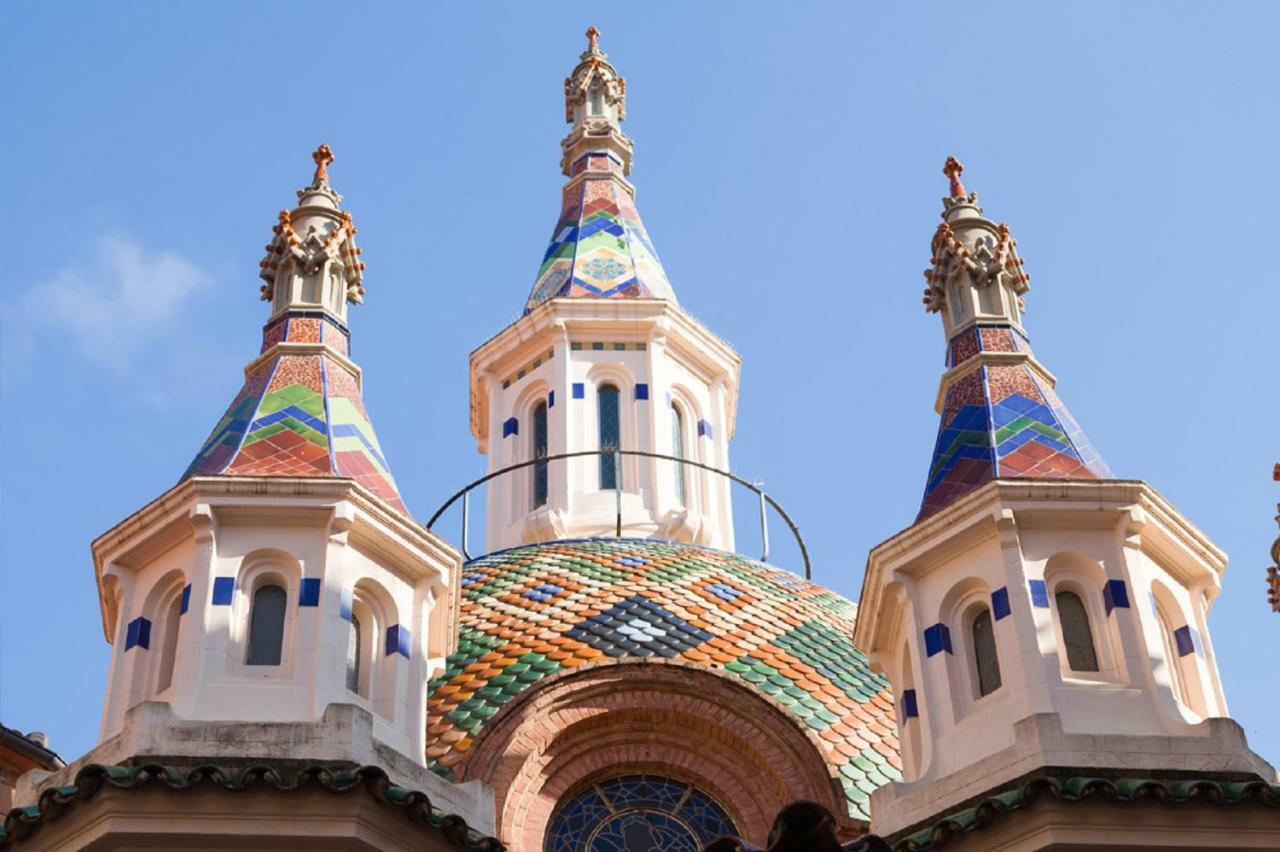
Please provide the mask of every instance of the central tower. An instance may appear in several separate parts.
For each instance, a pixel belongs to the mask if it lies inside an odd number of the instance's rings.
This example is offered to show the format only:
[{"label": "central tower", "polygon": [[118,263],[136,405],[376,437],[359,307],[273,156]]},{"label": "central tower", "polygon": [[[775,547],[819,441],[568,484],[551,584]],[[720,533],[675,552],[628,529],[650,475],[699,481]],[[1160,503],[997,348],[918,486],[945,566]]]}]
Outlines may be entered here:
[{"label": "central tower", "polygon": [[615,534],[619,522],[624,536],[674,539],[730,550],[733,546],[729,480],[680,459],[723,470],[728,468],[728,444],[734,429],[740,359],[736,352],[681,309],[635,205],[635,188],[629,180],[634,145],[620,127],[626,113],[626,85],[598,45],[598,30],[587,30],[588,47],[565,82],[566,121],[573,126],[562,142],[562,210],[522,316],[470,356],[472,429],[491,474],[511,466],[565,454],[614,450],[647,452],[672,458],[620,455],[582,456],[530,465],[494,479],[487,495],[487,549],[492,551],[530,542]]}]

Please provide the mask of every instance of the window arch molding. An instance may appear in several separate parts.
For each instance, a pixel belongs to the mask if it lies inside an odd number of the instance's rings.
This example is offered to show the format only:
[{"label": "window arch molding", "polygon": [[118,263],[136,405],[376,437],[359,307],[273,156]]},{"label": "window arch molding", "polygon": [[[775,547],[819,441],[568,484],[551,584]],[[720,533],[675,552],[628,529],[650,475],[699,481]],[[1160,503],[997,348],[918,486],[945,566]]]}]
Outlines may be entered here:
[{"label": "window arch molding", "polygon": [[[704,410],[700,404],[697,395],[685,383],[677,382],[670,387],[671,404],[664,413],[666,417],[672,418],[671,406],[678,406],[683,420],[682,431],[684,446],[684,459],[706,464],[704,442],[700,441],[697,432],[697,424],[706,418]],[[713,474],[696,467],[684,466],[685,498],[685,507],[691,510],[699,510],[707,505],[706,495],[710,493],[708,479]],[[669,480],[672,474],[665,470],[664,474]],[[672,428],[668,424],[666,430],[669,434]],[[665,463],[665,467],[673,463]]]},{"label": "window arch molding", "polygon": [[[236,659],[240,660],[238,671],[243,676],[291,678],[295,670],[296,627],[300,584],[302,576],[302,565],[291,553],[275,549],[262,549],[251,552],[243,558],[237,575],[231,637]],[[259,590],[270,585],[276,585],[284,591],[284,614],[280,648],[280,665],[248,665],[251,624],[255,597]]]},{"label": "window arch molding", "polygon": [[402,623],[399,611],[392,596],[381,583],[368,577],[357,580],[351,591],[351,613],[354,620],[348,622],[348,637],[353,626],[359,626],[359,653],[356,662],[357,671],[355,695],[364,700],[375,714],[390,721],[394,721],[396,702],[396,680],[398,655],[386,655],[385,650],[387,628]]},{"label": "window arch molding", "polygon": [[[634,404],[635,380],[631,372],[619,363],[594,364],[585,377],[592,390],[588,416],[590,425],[586,431],[591,449],[600,449],[598,442],[600,433],[600,392],[602,388],[611,385],[618,389],[618,417],[619,449],[640,449],[636,408]],[[649,487],[649,483],[640,481],[638,457],[628,456],[620,458],[623,490],[635,492],[644,487]],[[601,456],[596,464],[591,465],[590,481],[594,483],[593,490],[598,489],[600,484],[598,470],[605,460]]]},{"label": "window arch molding", "polygon": [[[1170,681],[1169,685],[1180,714],[1185,721],[1197,723],[1203,720],[1208,714],[1195,646],[1184,611],[1178,602],[1172,590],[1159,580],[1154,580],[1151,585],[1151,596],[1157,627],[1161,634],[1161,646],[1166,663],[1165,670]],[[1177,631],[1185,630],[1183,642],[1190,644],[1191,650],[1184,654],[1178,643]]]},{"label": "window arch molding", "polygon": [[[508,464],[516,464],[532,460],[533,456],[534,422],[534,413],[540,405],[546,405],[548,431],[547,436],[548,453],[550,452],[551,438],[550,427],[555,409],[548,404],[548,396],[552,388],[546,379],[531,379],[515,398],[511,411],[518,420],[521,432],[511,438],[513,442],[506,454]],[[526,467],[517,472],[510,496],[511,504],[508,509],[512,520],[522,518],[535,508],[530,498],[533,491],[534,467]]]},{"label": "window arch molding", "polygon": [[[1119,636],[1103,605],[1102,590],[1108,579],[1103,566],[1091,557],[1077,551],[1068,551],[1055,554],[1046,562],[1044,575],[1061,674],[1064,679],[1121,682],[1125,679]],[[1068,657],[1066,638],[1059,609],[1058,596],[1064,592],[1075,594],[1083,605],[1097,662],[1097,671],[1076,670],[1071,667]]]},{"label": "window arch molding", "polygon": [[148,647],[145,657],[136,658],[133,676],[134,692],[139,699],[158,696],[169,691],[176,673],[182,617],[179,611],[184,586],[188,581],[185,572],[176,568],[165,573],[150,587],[140,613],[151,625]]},{"label": "window arch molding", "polygon": [[[938,611],[938,621],[947,626],[951,634],[952,653],[947,655],[947,668],[953,711],[958,719],[1006,694],[1002,684],[1008,679],[999,649],[999,629],[991,609],[991,587],[985,580],[977,577],[969,577],[955,584],[944,597]],[[986,694],[981,689],[979,650],[973,640],[973,624],[984,611],[991,616],[992,644],[995,655],[995,663],[1001,684]]]}]

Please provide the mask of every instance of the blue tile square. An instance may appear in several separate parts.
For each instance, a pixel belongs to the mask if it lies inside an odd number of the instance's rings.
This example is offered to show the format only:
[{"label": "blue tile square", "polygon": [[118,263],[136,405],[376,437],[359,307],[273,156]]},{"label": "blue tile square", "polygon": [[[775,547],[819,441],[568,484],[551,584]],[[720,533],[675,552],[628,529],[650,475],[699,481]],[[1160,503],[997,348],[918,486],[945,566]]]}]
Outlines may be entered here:
[{"label": "blue tile square", "polygon": [[1195,651],[1195,643],[1192,636],[1191,628],[1188,624],[1174,630],[1174,637],[1179,657],[1185,657]]},{"label": "blue tile square", "polygon": [[340,617],[345,620],[350,621],[353,613],[353,588],[343,588],[340,599]]},{"label": "blue tile square", "polygon": [[585,383],[572,383],[572,399],[585,399]]},{"label": "blue tile square", "polygon": [[1039,608],[1049,608],[1049,603],[1045,581],[1033,579],[1028,581],[1029,588],[1031,596],[1032,606]]},{"label": "blue tile square", "polygon": [[637,383],[635,386],[635,399],[639,401],[643,400],[647,401],[649,398],[649,386],[645,383]]},{"label": "blue tile square", "polygon": [[548,393],[547,402],[548,408],[553,408],[555,405],[555,391],[551,389]]},{"label": "blue tile square", "polygon": [[140,647],[145,650],[149,648],[151,622],[144,617],[138,617],[131,621],[127,626],[125,650],[127,651],[134,647]]},{"label": "blue tile square", "polygon": [[190,582],[183,587],[180,605],[179,615],[185,614],[189,608],[191,589],[192,588]]},{"label": "blue tile square", "polygon": [[212,605],[223,606],[231,605],[233,601],[235,586],[235,577],[216,577],[214,580],[212,594]]},{"label": "blue tile square", "polygon": [[1103,590],[1106,615],[1110,615],[1114,608],[1130,608],[1126,585],[1123,580],[1108,580]]},{"label": "blue tile square", "polygon": [[710,438],[712,437],[712,426],[707,420],[700,419],[697,423],[697,433],[700,438],[704,436]]},{"label": "blue tile square", "polygon": [[924,637],[927,657],[931,657],[941,652],[953,653],[949,629],[945,624],[939,623],[927,628],[924,632]]},{"label": "blue tile square", "polygon": [[301,582],[299,598],[299,606],[308,607],[315,607],[319,605],[320,598],[321,582],[320,578],[304,578]]},{"label": "blue tile square", "polygon": [[904,719],[915,718],[919,715],[918,710],[917,695],[915,689],[907,689],[903,691],[901,698],[902,711]]},{"label": "blue tile square", "polygon": [[503,423],[503,437],[505,438],[514,435],[518,435],[519,433],[518,419],[514,417],[510,417]]},{"label": "blue tile square", "polygon": [[993,592],[991,596],[993,618],[999,620],[1009,615],[1011,611],[1010,607],[1008,591],[1008,587],[1001,587]]},{"label": "blue tile square", "polygon": [[398,624],[387,627],[385,649],[385,655],[398,653],[406,658],[410,658],[410,631],[407,627]]}]

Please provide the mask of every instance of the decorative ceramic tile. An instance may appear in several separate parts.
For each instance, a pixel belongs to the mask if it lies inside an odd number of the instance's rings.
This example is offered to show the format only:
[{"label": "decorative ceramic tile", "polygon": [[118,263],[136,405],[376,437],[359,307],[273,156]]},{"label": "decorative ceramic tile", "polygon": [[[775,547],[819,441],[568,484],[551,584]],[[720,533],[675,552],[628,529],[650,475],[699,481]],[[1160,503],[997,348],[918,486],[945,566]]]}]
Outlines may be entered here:
[{"label": "decorative ceramic tile", "polygon": [[453,778],[472,752],[472,743],[504,705],[542,679],[587,664],[638,657],[692,663],[747,685],[833,746],[827,760],[846,795],[849,813],[865,820],[870,790],[899,776],[898,746],[893,724],[895,710],[886,679],[871,672],[865,657],[851,645],[855,605],[831,592],[777,568],[738,555],[685,544],[648,539],[592,539],[523,546],[470,561],[463,572],[459,650],[448,658],[446,671],[429,685],[427,757],[433,770]]}]

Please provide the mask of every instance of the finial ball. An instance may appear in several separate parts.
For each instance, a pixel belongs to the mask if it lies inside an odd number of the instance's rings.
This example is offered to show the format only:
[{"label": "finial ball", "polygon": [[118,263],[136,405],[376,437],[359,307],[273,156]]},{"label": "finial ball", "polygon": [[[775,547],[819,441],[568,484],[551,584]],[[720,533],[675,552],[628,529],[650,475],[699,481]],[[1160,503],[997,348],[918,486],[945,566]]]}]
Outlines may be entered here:
[{"label": "finial ball", "polygon": [[321,144],[312,155],[313,160],[316,165],[314,179],[317,183],[322,182],[328,182],[327,166],[335,160],[331,150],[327,144]]},{"label": "finial ball", "polygon": [[950,196],[954,198],[966,196],[966,191],[960,179],[960,176],[964,170],[964,166],[953,156],[949,156],[945,162],[943,170],[943,174],[949,178],[950,188]]},{"label": "finial ball", "polygon": [[587,29],[585,34],[588,40],[588,50],[591,52],[596,52],[599,50],[598,45],[598,39],[600,35],[600,31],[593,25]]}]

